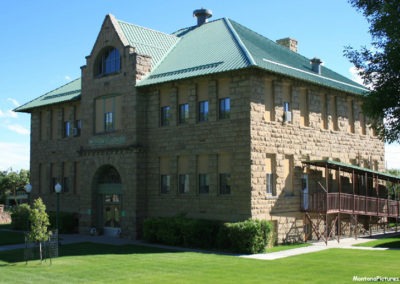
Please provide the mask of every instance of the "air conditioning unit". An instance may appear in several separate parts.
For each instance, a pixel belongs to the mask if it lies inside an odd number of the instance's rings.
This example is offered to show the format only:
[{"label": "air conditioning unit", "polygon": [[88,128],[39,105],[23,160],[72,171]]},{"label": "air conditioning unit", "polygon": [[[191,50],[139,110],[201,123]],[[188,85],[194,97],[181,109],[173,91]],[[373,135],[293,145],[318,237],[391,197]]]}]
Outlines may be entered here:
[{"label": "air conditioning unit", "polygon": [[291,111],[285,111],[284,114],[284,122],[291,122],[292,120],[292,115]]}]

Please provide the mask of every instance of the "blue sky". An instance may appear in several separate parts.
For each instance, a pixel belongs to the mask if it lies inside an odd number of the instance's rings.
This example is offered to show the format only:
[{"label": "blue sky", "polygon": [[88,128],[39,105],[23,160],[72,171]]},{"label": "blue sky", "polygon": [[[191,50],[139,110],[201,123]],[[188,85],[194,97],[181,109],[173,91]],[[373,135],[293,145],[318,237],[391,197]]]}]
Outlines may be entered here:
[{"label": "blue sky", "polygon": [[[29,169],[30,114],[16,113],[11,110],[80,76],[80,67],[85,64],[85,57],[90,53],[105,16],[110,13],[121,20],[167,33],[171,33],[181,28],[194,25],[196,21],[192,14],[193,10],[200,8],[212,9],[213,14],[211,20],[226,17],[234,20],[268,38],[275,40],[289,36],[298,40],[298,53],[310,58],[317,56],[330,68],[343,75],[353,78],[352,66],[343,55],[344,46],[350,45],[357,48],[364,45],[368,45],[371,40],[366,19],[345,0],[250,0],[246,1],[232,0],[220,1],[156,0],[138,1],[128,0],[71,0],[67,1],[49,0],[16,0],[2,2],[0,21],[2,28],[2,42],[0,52],[3,56],[0,71],[0,170],[5,170],[11,167],[15,170]],[[387,155],[387,168],[400,168],[400,148],[391,146]]]}]

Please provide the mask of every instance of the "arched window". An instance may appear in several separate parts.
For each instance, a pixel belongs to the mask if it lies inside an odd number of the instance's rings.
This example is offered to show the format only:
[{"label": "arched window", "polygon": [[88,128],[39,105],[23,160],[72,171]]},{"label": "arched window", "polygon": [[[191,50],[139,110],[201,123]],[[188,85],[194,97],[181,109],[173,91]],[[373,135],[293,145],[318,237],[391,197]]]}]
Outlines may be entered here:
[{"label": "arched window", "polygon": [[95,76],[102,76],[119,72],[121,67],[121,62],[120,55],[118,49],[117,49],[113,47],[108,47],[103,50],[99,55],[96,61],[95,68]]}]

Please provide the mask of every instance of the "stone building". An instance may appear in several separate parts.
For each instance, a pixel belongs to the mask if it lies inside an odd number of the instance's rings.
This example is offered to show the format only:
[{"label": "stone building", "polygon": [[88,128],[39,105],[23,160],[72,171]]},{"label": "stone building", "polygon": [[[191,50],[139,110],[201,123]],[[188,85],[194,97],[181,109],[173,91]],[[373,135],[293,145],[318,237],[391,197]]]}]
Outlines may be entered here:
[{"label": "stone building", "polygon": [[208,21],[212,11],[201,9],[194,12],[198,20],[197,25],[182,29],[170,35],[121,21],[110,15],[106,16],[92,50],[81,68],[82,77],[25,104],[16,111],[31,113],[31,171],[32,197],[41,196],[49,208],[54,210],[56,199],[53,186],[58,183],[62,184],[61,211],[79,213],[79,228],[81,233],[88,233],[91,227],[103,229],[105,234],[120,234],[134,238],[140,237],[143,220],[147,217],[186,214],[190,217],[234,221],[256,218],[274,221],[280,242],[286,240],[294,231],[303,235],[304,215],[300,209],[304,178],[309,170],[302,162],[313,160],[330,160],[382,170],[384,166],[384,145],[375,136],[361,110],[361,96],[366,92],[365,88],[323,66],[320,58],[309,59],[297,53],[297,40],[288,38],[274,42],[230,19],[225,18]]}]

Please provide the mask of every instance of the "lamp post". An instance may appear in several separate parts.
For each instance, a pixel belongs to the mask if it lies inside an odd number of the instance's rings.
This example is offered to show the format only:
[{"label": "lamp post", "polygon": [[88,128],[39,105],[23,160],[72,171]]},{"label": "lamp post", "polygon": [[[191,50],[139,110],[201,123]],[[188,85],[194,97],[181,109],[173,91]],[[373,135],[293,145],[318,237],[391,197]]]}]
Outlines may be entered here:
[{"label": "lamp post", "polygon": [[[29,183],[27,184],[26,184],[24,188],[27,194],[28,207],[29,205],[30,207],[30,194],[32,189],[32,185]],[[30,224],[29,217],[28,215],[27,226],[27,231],[30,231]]]},{"label": "lamp post", "polygon": [[32,185],[29,183],[27,184],[26,184],[24,188],[27,194],[28,205],[30,205],[30,194],[32,189]]},{"label": "lamp post", "polygon": [[59,202],[60,197],[59,196],[62,189],[62,185],[61,187],[60,183],[57,183],[54,188],[57,196],[56,219],[57,238],[57,243],[59,243],[59,214],[60,200]]}]

